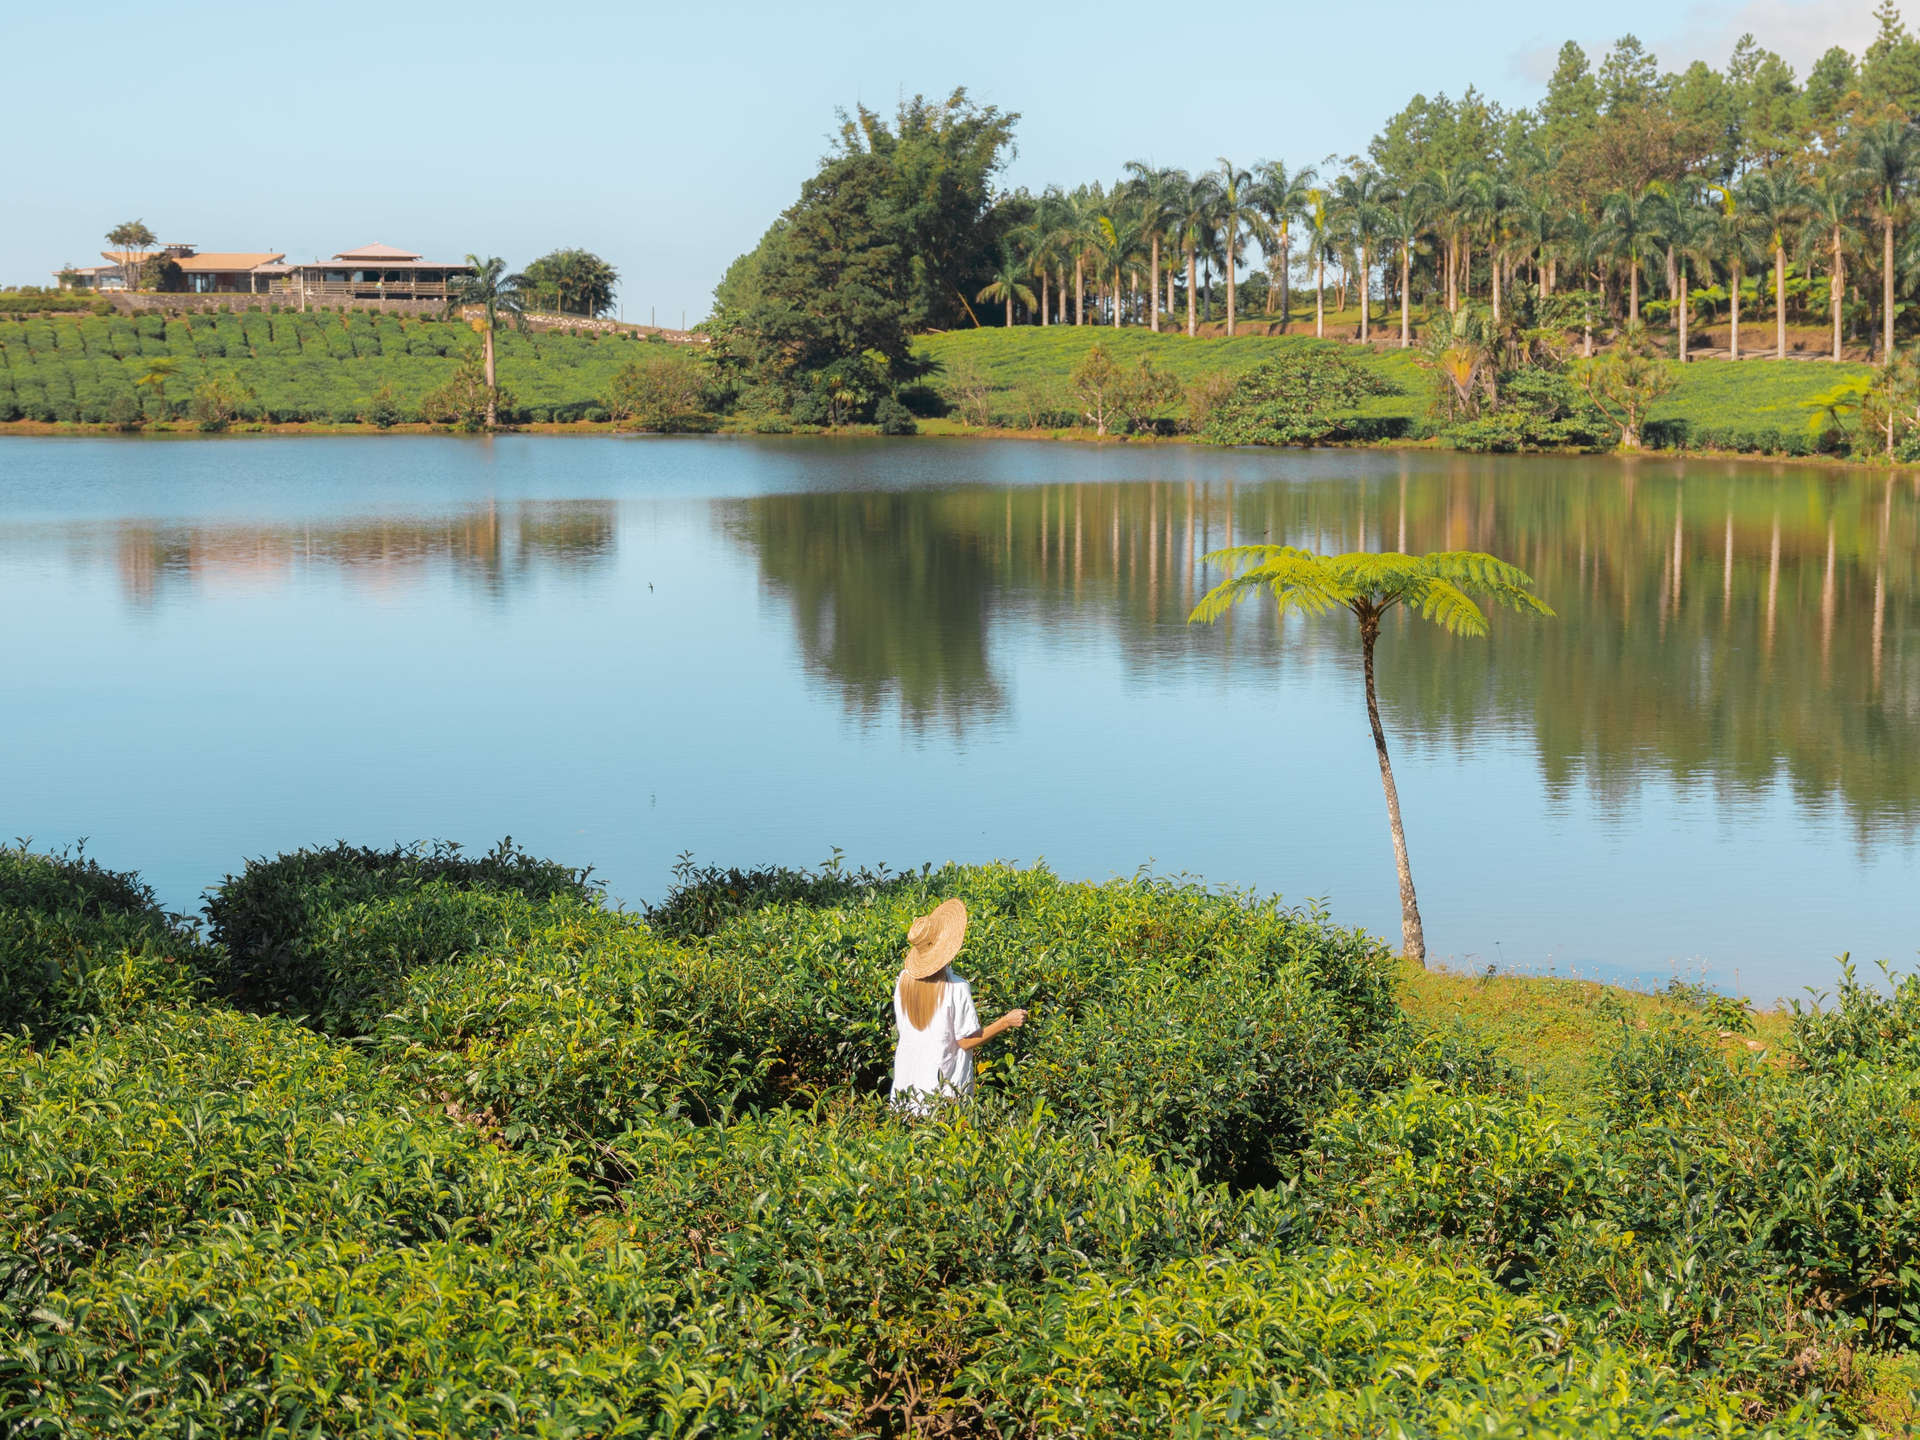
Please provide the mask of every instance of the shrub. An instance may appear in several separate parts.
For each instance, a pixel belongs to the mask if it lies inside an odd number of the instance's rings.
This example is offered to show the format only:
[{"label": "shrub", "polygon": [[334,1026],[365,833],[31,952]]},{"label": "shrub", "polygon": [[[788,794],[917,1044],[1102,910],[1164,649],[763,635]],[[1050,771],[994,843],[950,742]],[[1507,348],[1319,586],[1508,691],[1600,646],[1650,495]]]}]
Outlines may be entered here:
[{"label": "shrub", "polygon": [[1505,1097],[1449,1088],[1419,1078],[1404,1089],[1366,1102],[1350,1101],[1316,1127],[1309,1159],[1314,1179],[1304,1190],[1308,1210],[1325,1233],[1389,1248],[1408,1239],[1460,1240],[1490,1274],[1502,1279],[1529,1264],[1536,1242],[1554,1220],[1590,1201],[1585,1153],[1576,1128],[1548,1102],[1533,1096]]},{"label": "shrub", "polygon": [[98,1019],[123,1017],[155,1004],[188,1002],[194,993],[194,970],[202,949],[182,919],[162,911],[149,888],[134,875],[106,870],[81,852],[39,853],[17,844],[0,848],[0,1035],[19,1032],[44,1041],[70,1036]]},{"label": "shrub", "polygon": [[1368,397],[1395,393],[1395,387],[1375,371],[1331,345],[1292,350],[1247,372],[1210,412],[1203,434],[1212,443],[1235,445],[1295,445],[1351,437],[1356,410]]},{"label": "shrub", "polygon": [[914,435],[918,429],[914,414],[901,400],[893,396],[885,396],[877,404],[875,410],[875,421],[882,434],[893,436]]},{"label": "shrub", "polygon": [[1596,1433],[1644,1436],[1838,1434],[1810,1405],[1796,1408],[1778,1428],[1748,1419],[1749,1396],[1687,1385],[1659,1356],[1583,1341],[1540,1301],[1511,1295],[1471,1266],[1336,1249],[1298,1257],[1268,1251],[1177,1262],[1144,1280],[1095,1274],[1052,1282],[1037,1299],[997,1289],[963,1302],[977,1350],[955,1385],[985,1430],[1084,1436],[1123,1434],[1391,1434],[1428,1437]]},{"label": "shrub", "polygon": [[509,837],[493,850],[470,858],[457,845],[405,846],[382,851],[345,844],[286,853],[271,860],[249,861],[239,876],[230,875],[209,894],[204,909],[219,952],[212,978],[222,992],[246,1004],[316,1016],[327,1024],[356,1029],[392,983],[413,968],[477,947],[492,927],[528,913],[522,908],[488,901],[511,896],[537,904],[561,898],[583,901],[591,894],[586,871],[536,859],[513,845]]}]

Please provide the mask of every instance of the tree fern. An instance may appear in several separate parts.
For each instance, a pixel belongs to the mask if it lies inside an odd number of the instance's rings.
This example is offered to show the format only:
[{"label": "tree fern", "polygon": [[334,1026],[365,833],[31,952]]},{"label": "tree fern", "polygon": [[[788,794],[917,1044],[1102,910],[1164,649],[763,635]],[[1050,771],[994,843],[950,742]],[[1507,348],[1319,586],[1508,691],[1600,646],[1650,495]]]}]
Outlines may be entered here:
[{"label": "tree fern", "polygon": [[1547,618],[1555,613],[1531,591],[1531,576],[1495,556],[1478,552],[1437,552],[1417,556],[1394,552],[1354,552],[1326,557],[1292,546],[1248,545],[1211,552],[1205,562],[1228,567],[1229,577],[1208,591],[1190,612],[1189,623],[1215,621],[1242,599],[1265,592],[1273,597],[1280,613],[1323,614],[1340,607],[1352,612],[1360,624],[1366,698],[1394,844],[1402,907],[1403,947],[1410,960],[1425,965],[1425,945],[1390,760],[1376,699],[1374,656],[1381,618],[1395,607],[1407,608],[1453,635],[1486,636],[1489,626],[1480,602]]}]

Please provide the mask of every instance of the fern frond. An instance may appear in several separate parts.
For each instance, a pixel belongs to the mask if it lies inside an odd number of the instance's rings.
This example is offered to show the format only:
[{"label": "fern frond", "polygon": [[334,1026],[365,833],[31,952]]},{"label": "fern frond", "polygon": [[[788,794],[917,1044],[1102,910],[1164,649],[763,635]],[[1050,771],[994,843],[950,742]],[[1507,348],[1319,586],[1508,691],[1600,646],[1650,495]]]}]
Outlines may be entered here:
[{"label": "fern frond", "polygon": [[1487,633],[1487,622],[1484,613],[1465,592],[1451,581],[1436,577],[1428,580],[1416,602],[1411,596],[1408,603],[1415,604],[1423,618],[1433,621],[1450,633],[1483,636]]}]

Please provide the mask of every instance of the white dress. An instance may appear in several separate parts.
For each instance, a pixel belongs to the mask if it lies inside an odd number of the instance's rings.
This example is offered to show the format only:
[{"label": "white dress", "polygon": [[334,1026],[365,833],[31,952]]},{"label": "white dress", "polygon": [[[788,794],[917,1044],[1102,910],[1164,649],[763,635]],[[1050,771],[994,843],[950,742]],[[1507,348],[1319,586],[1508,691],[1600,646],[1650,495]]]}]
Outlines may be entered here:
[{"label": "white dress", "polygon": [[973,1056],[957,1043],[981,1030],[969,983],[951,973],[925,1030],[916,1030],[905,1014],[897,981],[893,1008],[898,1035],[891,1094],[894,1105],[916,1115],[929,1114],[940,1096],[963,1098],[971,1092],[974,1076]]}]

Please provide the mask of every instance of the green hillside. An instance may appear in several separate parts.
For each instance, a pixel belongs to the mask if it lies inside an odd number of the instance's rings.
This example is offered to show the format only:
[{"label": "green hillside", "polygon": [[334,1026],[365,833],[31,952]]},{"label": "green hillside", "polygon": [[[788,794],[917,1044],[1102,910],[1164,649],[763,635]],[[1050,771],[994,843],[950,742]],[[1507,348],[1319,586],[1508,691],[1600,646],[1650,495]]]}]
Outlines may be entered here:
[{"label": "green hillside", "polygon": [[[1213,374],[1237,375],[1287,349],[1333,343],[1298,337],[1187,338],[1184,334],[1155,334],[1142,328],[1067,327],[961,330],[921,338],[915,354],[936,364],[928,382],[952,401],[967,384],[978,383],[987,393],[992,425],[999,425],[1066,424],[1076,409],[1069,377],[1090,348],[1098,343],[1125,366],[1145,357],[1189,386]],[[1738,365],[1704,359],[1685,366],[1670,362],[1676,388],[1653,408],[1653,443],[1796,452],[1811,450],[1813,400],[1846,378],[1873,374],[1871,366],[1817,361],[1744,361]],[[1413,350],[1364,351],[1343,346],[1385,376],[1401,393],[1371,400],[1360,413],[1405,419],[1409,439],[1425,434],[1432,380]]]},{"label": "green hillside", "polygon": [[[480,338],[463,322],[358,313],[248,312],[185,316],[37,316],[0,321],[0,420],[102,423],[114,418],[116,397],[130,397],[149,421],[182,418],[196,389],[209,378],[230,377],[251,393],[247,418],[275,422],[353,423],[361,418],[379,388],[389,386],[402,420],[417,420],[421,399],[451,378],[462,357],[478,352]],[[595,418],[615,373],[641,354],[680,349],[621,335],[503,332],[497,338],[499,379],[515,399],[508,418],[518,423]],[[171,372],[143,387],[157,360],[174,362]]]}]

